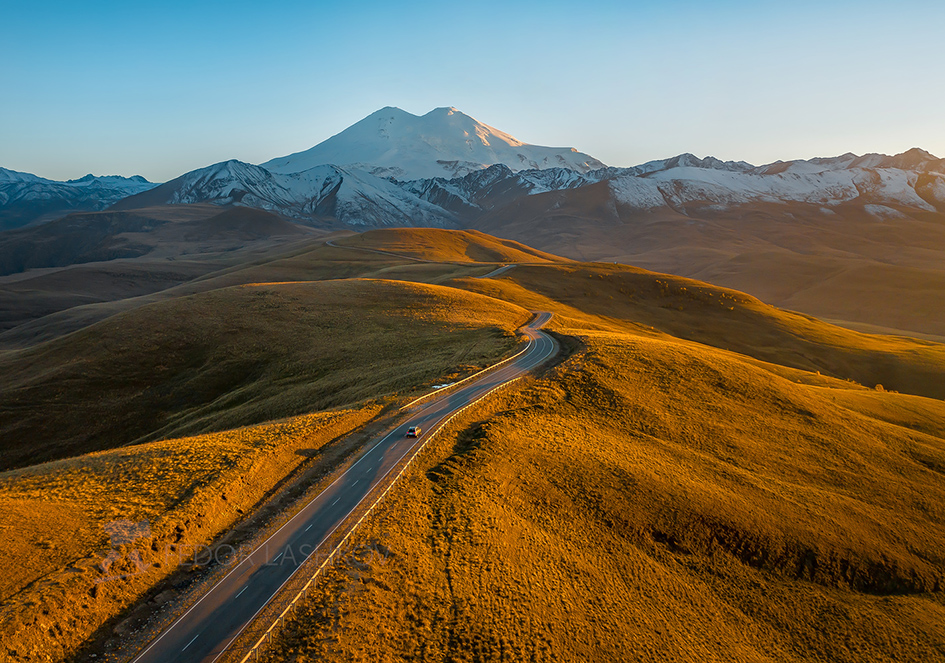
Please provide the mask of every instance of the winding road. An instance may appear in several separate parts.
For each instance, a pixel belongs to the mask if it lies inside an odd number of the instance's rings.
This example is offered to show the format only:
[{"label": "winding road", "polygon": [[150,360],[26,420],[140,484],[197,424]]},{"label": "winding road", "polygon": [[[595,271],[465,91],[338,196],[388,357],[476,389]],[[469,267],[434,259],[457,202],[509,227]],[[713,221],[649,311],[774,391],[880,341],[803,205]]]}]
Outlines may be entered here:
[{"label": "winding road", "polygon": [[[192,607],[172,624],[134,659],[134,663],[194,663],[215,661],[276,594],[305,560],[319,548],[348,518],[361,503],[377,494],[396,476],[393,472],[455,413],[547,361],[558,352],[558,342],[540,330],[550,319],[551,313],[539,312],[522,331],[529,339],[526,348],[501,366],[445,389],[444,393],[415,401],[404,409],[409,415],[402,423],[380,435],[344,473],[256,549],[237,564]],[[421,426],[422,434],[417,438],[406,438],[406,430],[412,426]]]}]

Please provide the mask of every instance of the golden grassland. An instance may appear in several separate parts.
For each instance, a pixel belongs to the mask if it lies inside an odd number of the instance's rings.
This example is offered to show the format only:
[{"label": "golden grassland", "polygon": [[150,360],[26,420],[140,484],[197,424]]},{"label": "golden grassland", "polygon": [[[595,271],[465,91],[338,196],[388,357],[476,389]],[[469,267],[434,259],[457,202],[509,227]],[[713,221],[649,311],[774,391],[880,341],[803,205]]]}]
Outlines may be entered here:
[{"label": "golden grassland", "polygon": [[4,385],[0,393],[0,430],[2,467],[9,468],[142,441],[219,430],[409,392],[452,371],[472,371],[514,347],[513,330],[528,320],[528,312],[514,305],[459,290],[430,285],[374,280],[340,280],[305,283],[258,284],[226,288],[149,305],[108,319],[89,328],[25,351],[0,356]]},{"label": "golden grassland", "polygon": [[[44,406],[42,417],[7,416],[9,440],[23,440],[22,453],[36,457],[35,440],[47,430],[58,454],[86,450],[92,429],[114,448],[0,473],[0,526],[10,535],[0,543],[0,561],[7,570],[0,585],[0,636],[11,655],[26,661],[41,655],[60,661],[98,629],[133,604],[178,566],[161,559],[170,544],[207,544],[252,511],[266,495],[311,456],[325,473],[335,468],[345,455],[323,453],[324,445],[377,415],[386,404],[401,400],[431,383],[455,378],[494,361],[514,347],[514,330],[531,316],[517,306],[465,291],[431,285],[377,280],[344,280],[305,283],[255,284],[223,289],[144,307],[7,360],[13,394]],[[97,583],[110,545],[103,525],[116,520],[151,522],[152,536],[142,544],[149,572],[123,580]],[[230,427],[246,421],[273,419],[281,414],[337,408],[273,424],[126,446],[135,437],[161,436],[169,431]],[[136,573],[133,561],[125,557],[108,574]],[[43,387],[54,390],[43,402]],[[87,436],[70,439],[72,429]]]},{"label": "golden grassland", "polygon": [[[139,308],[60,339],[0,356],[10,387],[0,391],[0,429],[8,468],[38,440],[62,440],[50,458],[163,437],[190,435],[333,407],[345,409],[283,424],[278,435],[263,427],[117,449],[0,474],[0,496],[11,531],[29,532],[0,551],[0,561],[22,565],[6,586],[5,623],[24,652],[43,653],[35,634],[48,631],[50,657],[61,659],[92,627],[123,610],[153,585],[135,580],[111,598],[86,588],[106,545],[100,524],[120,513],[168,524],[156,535],[172,541],[181,523],[201,541],[225,530],[242,473],[258,477],[258,492],[246,488],[244,513],[298,464],[300,448],[322,449],[331,431],[349,430],[398,396],[490,362],[512,348],[511,331],[529,318],[526,309],[553,311],[552,331],[572,337],[573,355],[550,373],[472,409],[431,446],[356,537],[360,548],[329,576],[276,643],[270,660],[522,660],[837,661],[945,659],[945,404],[945,346],[909,338],[860,334],[766,305],[744,293],[619,265],[565,261],[477,233],[409,229],[373,232],[337,242],[447,262],[426,263],[324,245],[187,284],[170,300]],[[277,440],[260,455],[267,469],[227,470],[254,436]],[[201,456],[192,483],[168,459]],[[520,264],[496,279],[475,279],[493,268],[470,260]],[[323,442],[300,443],[306,433]]]},{"label": "golden grassland", "polygon": [[[0,473],[0,562],[4,570],[0,584],[0,634],[5,660],[62,660],[101,626],[146,594],[155,584],[176,571],[198,545],[206,545],[248,513],[277,485],[309,458],[326,454],[326,445],[379,413],[378,404],[361,408],[311,414],[276,423],[187,438],[158,441]],[[147,521],[152,535],[121,549],[122,557],[105,572],[101,564],[112,547],[104,526],[116,520]],[[138,549],[148,567],[143,574],[127,553]]]},{"label": "golden grassland", "polygon": [[567,259],[535,249],[515,241],[502,239],[473,230],[456,231],[427,228],[390,228],[374,230],[335,241],[339,246],[344,246],[386,251],[423,260],[445,262],[527,263],[544,262],[567,262]]},{"label": "golden grassland", "polygon": [[560,323],[575,329],[588,328],[631,330],[640,333],[657,332],[727,350],[778,366],[816,373],[891,390],[945,399],[945,344],[898,336],[869,335],[831,325],[812,317],[771,307],[749,295],[680,277],[658,274],[622,265],[587,263],[583,264],[521,266],[490,280],[459,279],[453,284],[532,308],[544,307],[561,315]]},{"label": "golden grassland", "polygon": [[664,660],[691,661],[930,661],[945,657],[945,604],[941,591],[945,573],[945,439],[945,404],[931,399],[865,390],[840,381],[831,387],[795,383],[728,352],[685,341],[609,331],[587,331],[579,336],[586,346],[555,371],[514,394],[497,397],[436,442],[356,538],[361,546],[301,610],[269,655],[269,660],[419,661]]}]

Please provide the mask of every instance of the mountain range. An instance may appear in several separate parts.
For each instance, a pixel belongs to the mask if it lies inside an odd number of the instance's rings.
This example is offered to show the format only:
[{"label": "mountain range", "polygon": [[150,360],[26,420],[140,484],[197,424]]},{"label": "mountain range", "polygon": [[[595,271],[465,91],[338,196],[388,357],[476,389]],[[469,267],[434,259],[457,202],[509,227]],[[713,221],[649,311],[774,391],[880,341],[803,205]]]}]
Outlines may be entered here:
[{"label": "mountain range", "polygon": [[596,187],[608,204],[621,213],[671,211],[687,216],[704,211],[715,212],[758,203],[801,203],[818,206],[828,218],[841,204],[855,202],[876,218],[896,218],[912,212],[945,212],[945,161],[917,148],[895,156],[868,154],[772,163],[760,166],[685,154],[628,168],[607,167],[597,159],[573,149],[528,145],[453,108],[438,108],[420,117],[388,106],[310,149],[256,165],[230,160],[192,171],[160,186],[139,177],[92,177],[59,182],[0,168],[0,227],[12,228],[74,210],[132,209],[146,206],[203,203],[261,208],[310,225],[360,228],[390,226],[470,227],[483,217],[526,196]]},{"label": "mountain range", "polygon": [[[7,272],[120,256],[153,254],[158,242],[136,229],[161,225],[180,251],[186,244],[181,237],[205,235],[164,223],[175,208],[209,219],[216,213],[200,207],[261,210],[314,232],[407,226],[476,229],[574,259],[615,261],[704,280],[750,292],[770,303],[843,322],[945,337],[945,319],[938,295],[945,281],[945,161],[917,147],[893,156],[870,154],[776,162],[759,166],[686,154],[625,168],[609,166],[575,149],[529,145],[452,108],[437,108],[420,117],[388,106],[311,148],[257,165],[230,160],[197,169],[158,186],[139,177],[91,177],[61,183],[0,168],[0,229],[30,226],[0,235],[0,263]],[[130,216],[78,217],[40,231],[41,222],[70,211],[107,210],[109,215],[136,211],[131,235],[126,229]],[[229,239],[215,229],[215,247],[239,247],[246,236],[263,237],[267,231],[242,229]],[[279,228],[280,237],[299,236],[266,216],[265,228]],[[85,225],[95,228],[94,239],[76,239]],[[61,248],[80,241],[82,251]]]},{"label": "mountain range", "polygon": [[40,221],[56,218],[73,211],[92,211],[104,209],[124,198],[147,190],[157,185],[140,176],[127,177],[115,176],[96,176],[89,174],[81,178],[60,182],[0,167],[0,230],[18,227]]}]

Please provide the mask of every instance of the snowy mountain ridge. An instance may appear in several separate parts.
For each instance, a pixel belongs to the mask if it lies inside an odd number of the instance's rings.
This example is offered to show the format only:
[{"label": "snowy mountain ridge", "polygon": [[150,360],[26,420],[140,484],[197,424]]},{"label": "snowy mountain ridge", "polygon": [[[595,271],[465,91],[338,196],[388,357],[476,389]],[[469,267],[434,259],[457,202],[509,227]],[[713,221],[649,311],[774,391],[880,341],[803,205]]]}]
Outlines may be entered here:
[{"label": "snowy mountain ridge", "polygon": [[391,225],[450,226],[455,224],[455,217],[443,209],[420,199],[388,180],[381,179],[366,173],[328,165],[321,165],[302,172],[287,174],[273,173],[262,167],[233,159],[190,172],[143,194],[122,201],[114,209],[128,209],[141,206],[204,203],[252,207],[274,212],[299,220],[328,219],[350,226],[370,227]]},{"label": "snowy mountain ridge", "polygon": [[434,109],[421,117],[387,106],[310,149],[258,165],[229,160],[190,172],[160,186],[139,177],[91,176],[61,183],[0,167],[0,230],[79,210],[206,202],[259,208],[310,224],[339,224],[352,227],[397,226],[460,227],[487,213],[530,197],[597,187],[580,205],[608,190],[609,206],[623,214],[662,209],[685,215],[700,211],[721,212],[752,204],[802,204],[819,206],[826,214],[841,204],[856,203],[878,218],[891,218],[903,212],[895,207],[922,212],[945,211],[945,161],[917,147],[897,155],[847,153],[836,157],[776,162],[760,166],[686,153],[628,168],[611,167],[575,149],[532,146],[450,107]]},{"label": "snowy mountain ridge", "polygon": [[907,153],[895,156],[871,155],[800,161],[756,167],[744,162],[726,162],[710,157],[700,160],[689,153],[631,168],[605,167],[581,173],[569,168],[515,170],[501,163],[454,178],[437,177],[404,181],[383,178],[355,169],[323,164],[297,173],[274,173],[263,167],[232,160],[197,170],[121,203],[115,207],[207,202],[260,208],[308,223],[337,223],[351,227],[402,226],[460,227],[486,213],[527,197],[605,184],[614,203],[628,211],[667,210],[686,215],[699,210],[723,211],[754,203],[786,205],[796,203],[819,206],[826,213],[840,204],[858,202],[877,218],[891,218],[901,214],[894,206],[922,212],[945,211],[945,162],[930,156],[920,162],[925,171],[906,170],[895,166],[917,161]]},{"label": "snowy mountain ridge", "polygon": [[62,182],[0,167],[0,229],[13,228],[44,218],[54,218],[73,211],[96,211],[104,209],[124,198],[151,189],[157,185],[140,176],[127,177],[117,176],[95,176],[90,174],[81,178]]}]

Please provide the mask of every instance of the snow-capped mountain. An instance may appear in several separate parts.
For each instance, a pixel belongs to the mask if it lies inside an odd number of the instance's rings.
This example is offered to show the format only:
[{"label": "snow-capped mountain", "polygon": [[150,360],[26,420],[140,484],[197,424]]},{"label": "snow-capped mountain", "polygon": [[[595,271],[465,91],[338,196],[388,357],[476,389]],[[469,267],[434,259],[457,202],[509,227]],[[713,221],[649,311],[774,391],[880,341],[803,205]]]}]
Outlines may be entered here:
[{"label": "snow-capped mountain", "polygon": [[823,206],[827,209],[848,202],[878,206],[874,211],[883,216],[882,206],[895,205],[922,211],[934,211],[945,207],[945,162],[921,150],[915,149],[895,156],[871,154],[860,157],[850,154],[834,158],[779,162],[758,167],[742,162],[723,162],[710,158],[700,160],[689,154],[665,161],[649,163],[639,167],[615,172],[608,179],[618,202],[631,207],[650,209],[663,205],[684,213],[691,205],[708,206],[717,211],[752,203],[804,203]]},{"label": "snow-capped mountain", "polygon": [[438,178],[405,182],[400,185],[422,198],[467,218],[475,210],[486,211],[520,196],[576,189],[605,182],[610,189],[613,203],[629,210],[650,210],[665,208],[686,215],[692,210],[720,212],[753,203],[802,203],[821,206],[826,210],[844,203],[867,205],[867,210],[877,216],[894,216],[899,213],[891,205],[923,212],[945,211],[945,162],[921,150],[915,149],[895,156],[877,155],[844,155],[836,158],[776,163],[758,167],[744,162],[725,162],[709,157],[703,159],[687,154],[630,168],[609,167],[581,173],[566,169],[530,170],[516,172],[500,165],[459,178]]},{"label": "snow-capped mountain", "polygon": [[838,206],[852,204],[881,219],[904,214],[945,211],[945,161],[917,148],[898,155],[866,154],[771,163],[763,166],[684,154],[627,168],[609,167],[590,156],[570,148],[552,148],[526,144],[453,108],[438,108],[420,117],[390,106],[380,110],[309,150],[255,165],[232,160],[195,170],[159,187],[139,177],[87,177],[62,183],[0,168],[0,229],[78,210],[100,210],[114,204],[119,209],[158,205],[208,202],[220,205],[258,208],[317,225],[343,224],[352,227],[402,226],[473,227],[482,216],[548,193],[549,215],[566,203],[572,207],[602,205],[618,217],[661,210],[685,216],[725,213],[747,205],[809,205],[829,213]]},{"label": "snow-capped mountain", "polygon": [[[894,217],[909,209],[918,212],[945,211],[945,162],[918,150],[894,156],[876,155],[841,157],[756,166],[743,162],[727,162],[685,154],[628,168],[605,167],[584,172],[563,168],[514,170],[501,163],[449,179],[441,177],[402,181],[383,179],[356,169],[323,164],[297,173],[274,173],[263,167],[230,160],[193,172],[115,205],[116,210],[152,205],[206,202],[259,208],[315,224],[338,223],[353,227],[399,226],[474,227],[478,218],[528,197],[556,192],[578,192],[595,185],[606,187],[610,205],[620,215],[661,209],[684,215],[731,212],[742,206],[759,203],[783,205],[798,203],[817,206],[827,212],[844,203],[859,205],[875,217]],[[914,164],[921,170],[902,168]]]},{"label": "snow-capped mountain", "polygon": [[51,218],[75,211],[94,211],[103,209],[128,196],[142,192],[157,186],[142,177],[101,176],[97,177],[90,174],[78,179],[63,182],[50,180],[34,175],[0,167],[0,229],[15,228],[41,218]]},{"label": "snow-capped mountain", "polygon": [[287,174],[273,173],[262,167],[233,160],[193,171],[142,194],[124,200],[113,209],[131,209],[144,206],[198,203],[245,206],[276,212],[288,217],[307,221],[336,222],[355,227],[400,226],[454,226],[456,219],[451,213],[416,196],[391,182],[365,173],[329,165],[321,165],[302,172]]},{"label": "snow-capped mountain", "polygon": [[394,107],[386,107],[372,114],[338,134],[305,151],[270,160],[261,166],[275,173],[292,173],[304,171],[319,165],[332,164],[365,171],[380,177],[392,177],[399,180],[463,176],[495,164],[504,164],[514,171],[536,169],[565,168],[579,172],[585,172],[605,166],[599,160],[571,148],[543,147],[524,143],[506,133],[482,123],[454,108],[437,108],[422,116],[417,116]]}]

